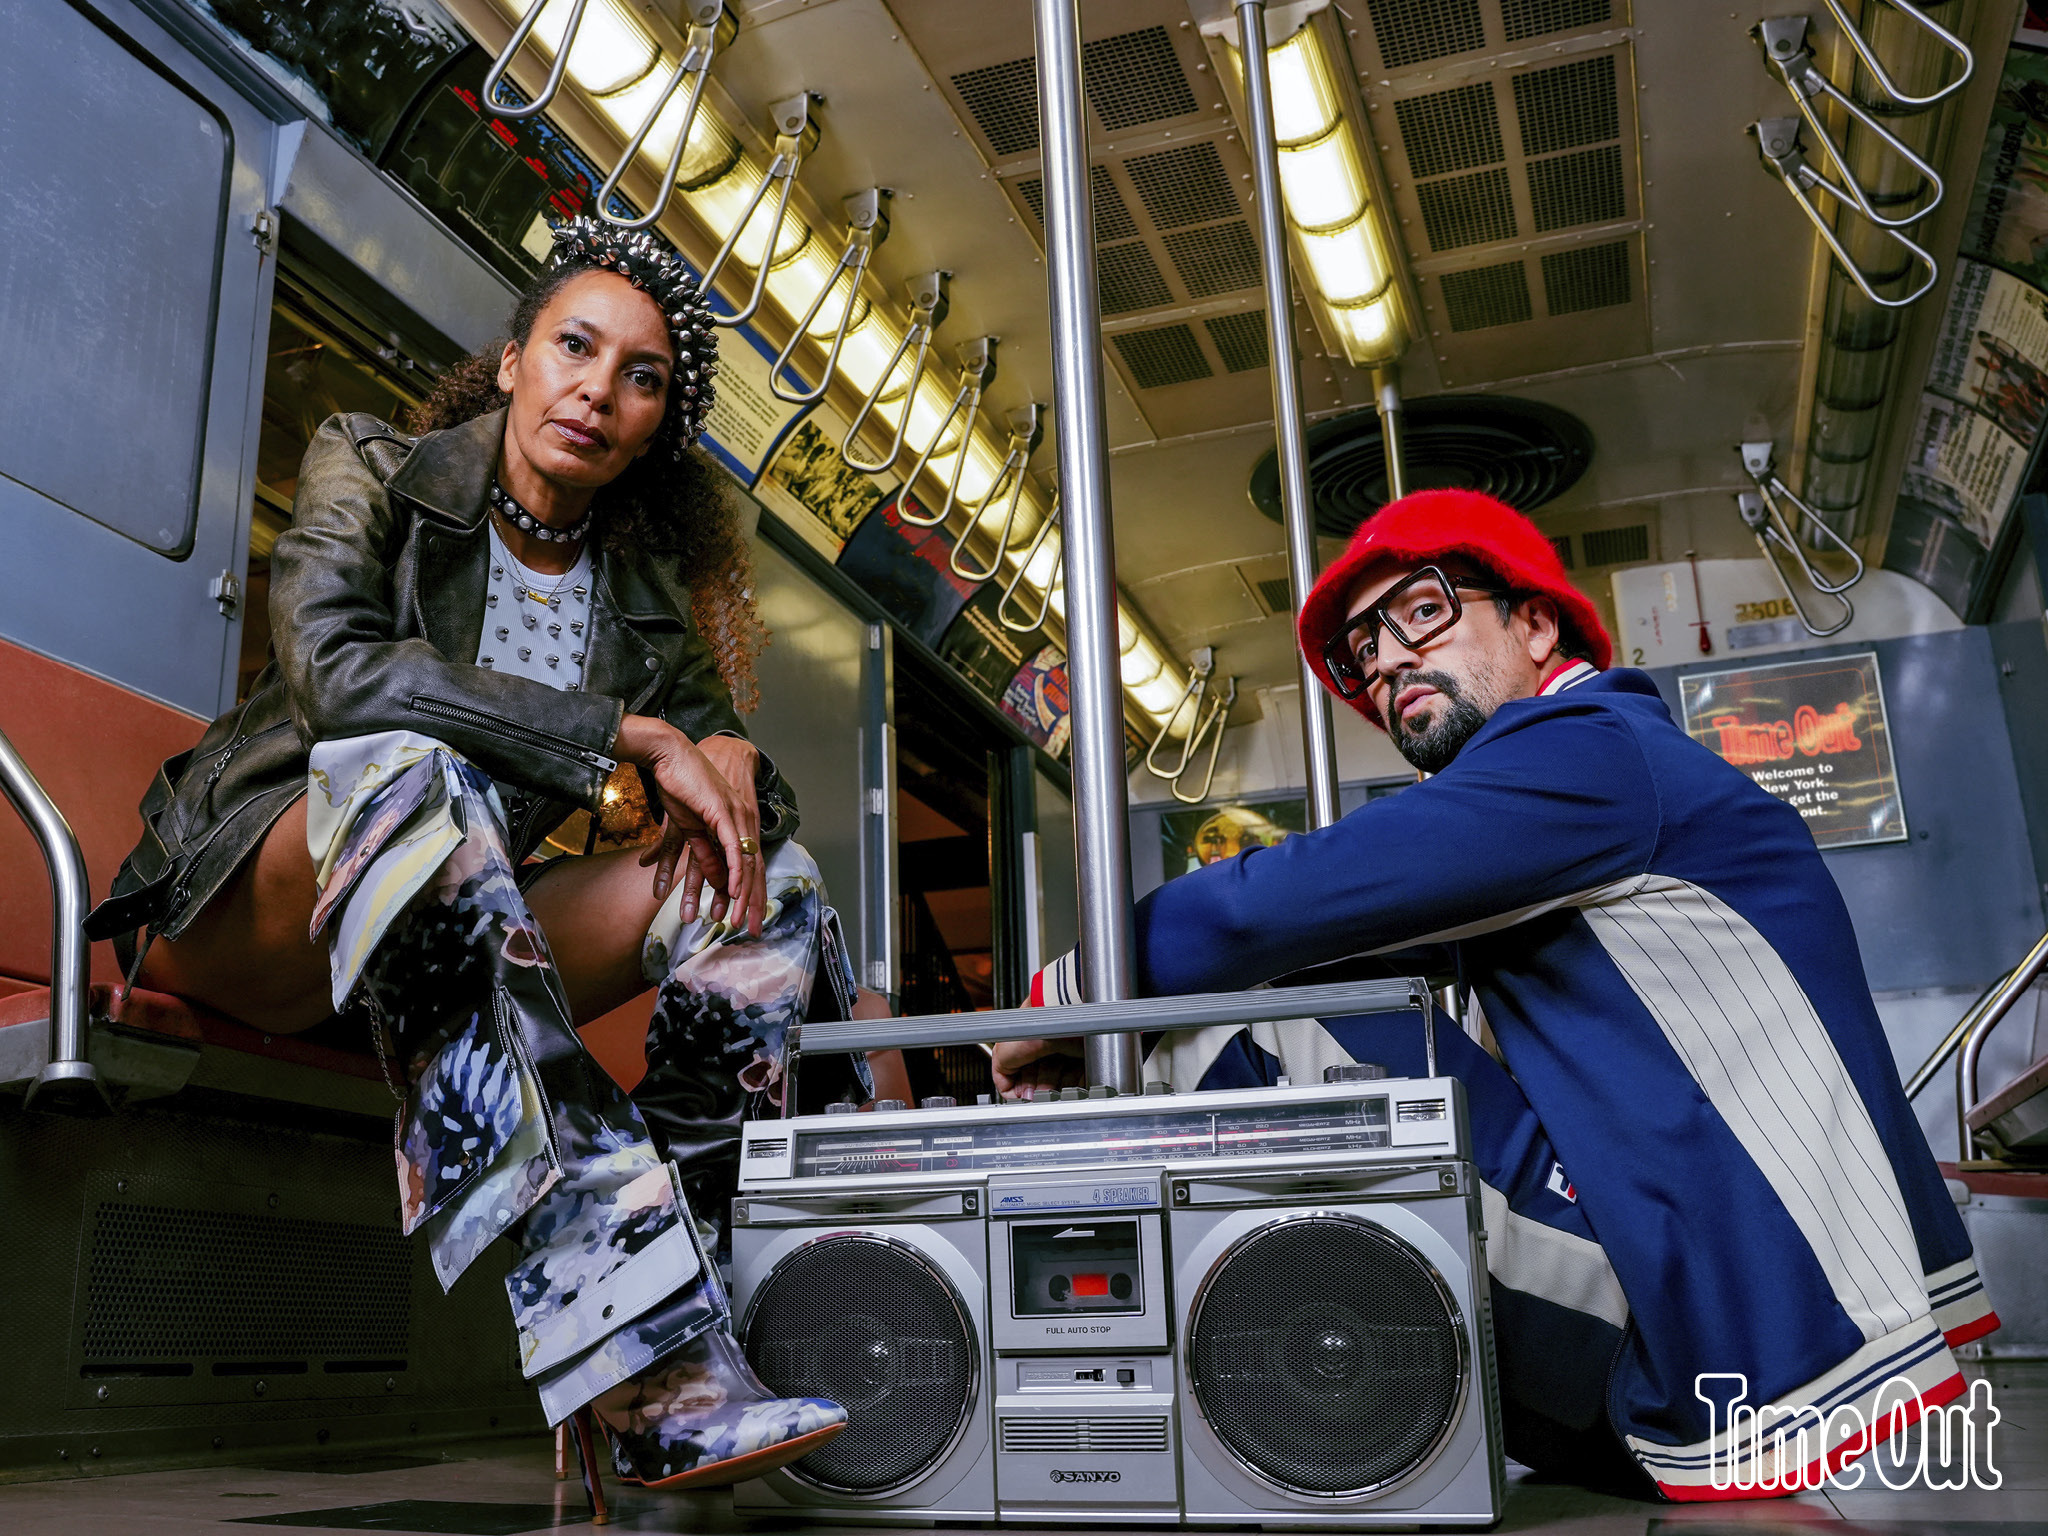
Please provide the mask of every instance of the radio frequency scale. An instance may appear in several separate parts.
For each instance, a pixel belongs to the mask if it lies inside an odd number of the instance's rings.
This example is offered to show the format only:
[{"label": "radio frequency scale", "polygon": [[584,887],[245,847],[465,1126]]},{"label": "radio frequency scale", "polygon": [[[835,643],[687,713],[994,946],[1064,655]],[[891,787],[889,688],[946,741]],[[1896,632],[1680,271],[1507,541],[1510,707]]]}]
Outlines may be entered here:
[{"label": "radio frequency scale", "polygon": [[[1112,1096],[1104,1088],[1009,1103],[815,1115],[747,1124],[733,1228],[734,1302],[745,1351],[773,1391],[833,1398],[849,1408],[850,1428],[804,1461],[735,1490],[738,1506],[846,1520],[1146,1521],[1277,1526],[1494,1522],[1504,1496],[1483,1235],[1461,1084],[1452,1078],[1387,1079],[1356,1065],[1326,1084],[1242,1091]],[[1323,1014],[1364,1011],[1354,988],[1296,989]],[[1285,993],[1232,994],[1232,1008],[1273,1019]],[[1009,1027],[1005,1015],[952,1016],[951,1029]],[[1060,1022],[1111,1007],[1122,1020],[1154,1003],[1063,1010]],[[901,1040],[915,1020],[869,1025]],[[1046,1028],[1040,1011],[1013,1027]]]}]

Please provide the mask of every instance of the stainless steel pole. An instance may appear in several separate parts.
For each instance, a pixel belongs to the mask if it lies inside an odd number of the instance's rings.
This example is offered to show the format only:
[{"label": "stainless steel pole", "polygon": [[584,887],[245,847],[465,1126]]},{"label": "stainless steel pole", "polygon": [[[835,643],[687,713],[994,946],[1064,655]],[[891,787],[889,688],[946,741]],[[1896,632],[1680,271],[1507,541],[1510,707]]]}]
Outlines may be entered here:
[{"label": "stainless steel pole", "polygon": [[76,838],[61,812],[4,734],[0,734],[0,788],[22,817],[39,846],[49,872],[52,895],[49,1060],[28,1091],[30,1100],[46,1089],[90,1099],[98,1090],[96,1072],[87,1059],[87,1026],[89,994],[89,948],[81,927],[90,903],[87,870]]},{"label": "stainless steel pole", "polygon": [[[1277,452],[1293,601],[1297,612],[1314,584],[1318,563],[1310,496],[1295,340],[1286,226],[1282,206],[1262,0],[1242,0],[1235,6],[1244,67],[1249,144],[1259,225]],[[1304,659],[1297,657],[1308,792],[1308,816],[1313,829],[1332,825],[1338,818],[1337,771],[1330,699]]]},{"label": "stainless steel pole", "polygon": [[1383,452],[1390,499],[1398,499],[1408,493],[1402,422],[1402,400],[1396,375],[1392,367],[1375,370],[1374,378],[1377,408],[1383,436]]},{"label": "stainless steel pole", "polygon": [[[1121,684],[1092,214],[1090,197],[1078,0],[1035,0],[1048,289],[1058,429],[1057,458],[1065,525],[1064,560],[1082,985],[1086,1001],[1112,1003],[1134,995],[1133,934]],[[1140,1087],[1139,1045],[1135,1032],[1088,1037],[1085,1044],[1088,1081],[1132,1093]]]}]

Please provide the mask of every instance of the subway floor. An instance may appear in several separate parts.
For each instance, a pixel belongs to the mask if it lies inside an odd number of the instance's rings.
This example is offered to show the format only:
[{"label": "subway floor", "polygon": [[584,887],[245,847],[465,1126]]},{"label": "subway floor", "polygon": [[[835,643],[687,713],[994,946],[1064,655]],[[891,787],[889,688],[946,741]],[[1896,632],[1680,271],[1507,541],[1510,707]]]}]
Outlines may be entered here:
[{"label": "subway floor", "polygon": [[[551,1441],[537,1438],[443,1447],[434,1456],[363,1455],[281,1471],[274,1465],[112,1475],[0,1487],[0,1530],[12,1536],[118,1532],[123,1536],[264,1536],[266,1529],[418,1533],[422,1536],[519,1536],[528,1532],[590,1528],[580,1483],[555,1481]],[[1787,1531],[1833,1536],[2037,1536],[2048,1531],[2048,1362],[1994,1362],[1965,1369],[1988,1383],[1999,1417],[1991,1436],[1990,1470],[1980,1466],[1972,1484],[1997,1478],[1998,1486],[1885,1488],[1869,1467],[1853,1492],[1833,1486],[1791,1498],[1682,1506],[1639,1503],[1536,1480],[1515,1466],[1500,1532],[1581,1532],[1597,1536],[1764,1536]],[[723,1492],[673,1495],[610,1487],[614,1531],[699,1536],[797,1528],[789,1522],[741,1520]],[[891,1526],[847,1527],[879,1536]]]}]

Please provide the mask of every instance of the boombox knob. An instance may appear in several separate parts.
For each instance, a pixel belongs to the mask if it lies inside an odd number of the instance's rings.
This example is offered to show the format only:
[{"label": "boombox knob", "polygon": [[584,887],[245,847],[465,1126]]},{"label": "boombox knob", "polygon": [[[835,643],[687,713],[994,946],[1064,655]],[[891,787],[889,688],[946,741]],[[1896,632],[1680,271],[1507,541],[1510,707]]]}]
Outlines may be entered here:
[{"label": "boombox knob", "polygon": [[1330,1083],[1385,1080],[1389,1075],[1388,1069],[1382,1065],[1364,1062],[1329,1065],[1324,1071],[1324,1083]]},{"label": "boombox knob", "polygon": [[904,1100],[890,1098],[875,1100],[874,1107],[875,1112],[893,1112],[905,1110],[907,1106]]},{"label": "boombox knob", "polygon": [[947,1095],[934,1095],[920,1100],[920,1108],[928,1110],[957,1107],[958,1102],[957,1098]]},{"label": "boombox knob", "polygon": [[1170,1095],[1173,1091],[1171,1085],[1165,1081],[1151,1080],[1144,1083],[1143,1088],[1143,1096],[1155,1096]]},{"label": "boombox knob", "polygon": [[1062,1102],[1078,1102],[1084,1097],[1084,1090],[1079,1087],[1066,1087],[1058,1090],[1058,1099]]},{"label": "boombox knob", "polygon": [[1051,1088],[1040,1087],[1032,1090],[1029,1100],[1034,1103],[1043,1103],[1056,1101],[1058,1091]]},{"label": "boombox knob", "polygon": [[825,1104],[824,1111],[827,1115],[855,1113],[859,1107],[851,1102],[842,1101],[836,1101]]},{"label": "boombox knob", "polygon": [[1115,1096],[1115,1090],[1113,1086],[1105,1084],[1099,1084],[1088,1087],[1085,1097],[1092,1100],[1099,1099],[1108,1099]]}]

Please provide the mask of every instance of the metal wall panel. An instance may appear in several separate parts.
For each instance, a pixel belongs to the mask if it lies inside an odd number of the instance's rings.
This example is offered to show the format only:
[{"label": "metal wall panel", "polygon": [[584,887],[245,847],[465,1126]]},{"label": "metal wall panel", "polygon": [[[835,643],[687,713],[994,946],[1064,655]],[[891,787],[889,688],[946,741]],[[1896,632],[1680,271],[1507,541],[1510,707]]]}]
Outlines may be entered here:
[{"label": "metal wall panel", "polygon": [[862,952],[861,893],[861,663],[867,627],[765,541],[753,546],[756,600],[774,640],[757,661],[761,706],[747,724],[750,733],[795,789],[801,815],[800,840],[816,859],[856,955]]},{"label": "metal wall panel", "polygon": [[262,341],[272,273],[250,230],[265,202],[275,125],[124,0],[98,7],[10,0],[3,12],[9,46],[0,52],[0,155],[8,167],[10,194],[0,205],[0,315],[10,364],[0,377],[0,569],[63,573],[63,580],[17,580],[0,617],[7,638],[207,716],[232,695],[235,625],[208,591],[218,573],[242,571]]},{"label": "metal wall panel", "polygon": [[[1973,628],[1846,646],[1821,646],[1762,659],[1778,662],[1876,650],[1910,838],[1906,842],[1836,850],[1823,854],[1850,910],[1868,980],[1874,991],[1981,986],[2016,962],[2043,930],[2042,892],[2027,839],[2027,824],[1989,630]],[[1678,679],[1689,672],[1725,669],[1727,663],[1706,661],[1695,667],[1658,669],[1651,674],[1676,717],[1680,711]]]}]

